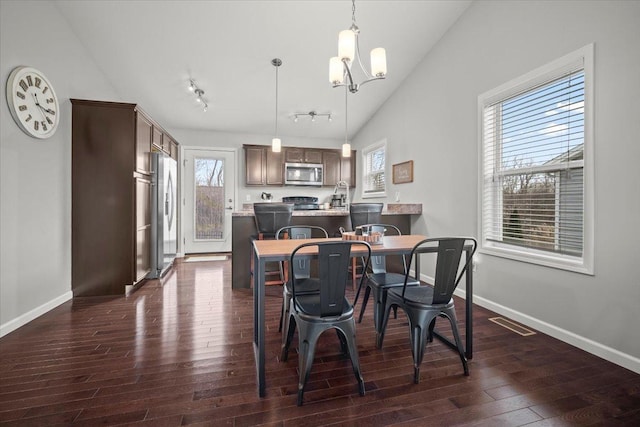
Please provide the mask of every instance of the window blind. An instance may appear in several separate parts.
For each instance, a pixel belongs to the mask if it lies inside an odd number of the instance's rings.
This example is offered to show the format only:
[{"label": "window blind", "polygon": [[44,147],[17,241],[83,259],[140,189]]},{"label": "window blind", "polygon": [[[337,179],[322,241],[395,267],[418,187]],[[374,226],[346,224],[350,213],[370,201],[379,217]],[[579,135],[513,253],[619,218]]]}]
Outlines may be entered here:
[{"label": "window blind", "polygon": [[583,256],[584,200],[584,110],[585,84],[584,71],[581,65],[562,76],[501,99],[494,99],[483,108],[482,120],[483,156],[482,164],[483,172],[482,215],[484,239],[515,246],[575,256]]},{"label": "window blind", "polygon": [[365,154],[364,176],[364,193],[376,193],[385,191],[385,146],[384,145],[373,148]]}]

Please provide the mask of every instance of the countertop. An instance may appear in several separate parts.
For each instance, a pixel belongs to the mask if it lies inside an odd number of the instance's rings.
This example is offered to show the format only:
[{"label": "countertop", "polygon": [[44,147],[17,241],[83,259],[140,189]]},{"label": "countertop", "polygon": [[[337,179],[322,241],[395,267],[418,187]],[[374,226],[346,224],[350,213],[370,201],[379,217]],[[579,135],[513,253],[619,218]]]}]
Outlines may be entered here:
[{"label": "countertop", "polygon": [[[422,204],[387,204],[383,210],[382,215],[417,215],[422,214]],[[346,209],[335,208],[326,210],[322,209],[314,210],[293,210],[293,216],[315,216],[319,217],[328,216],[348,216],[350,212]],[[232,215],[234,217],[253,216],[254,214],[252,207],[252,204],[243,204],[243,210],[234,211]]]}]

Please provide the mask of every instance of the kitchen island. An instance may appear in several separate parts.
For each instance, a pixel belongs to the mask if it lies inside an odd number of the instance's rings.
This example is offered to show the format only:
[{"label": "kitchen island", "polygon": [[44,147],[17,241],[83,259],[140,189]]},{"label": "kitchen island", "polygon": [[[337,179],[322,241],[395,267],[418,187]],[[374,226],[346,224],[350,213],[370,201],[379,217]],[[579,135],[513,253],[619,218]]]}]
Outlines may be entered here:
[{"label": "kitchen island", "polygon": [[[250,271],[251,249],[251,237],[257,234],[253,209],[245,209],[232,213],[232,285],[233,289],[249,288],[251,282]],[[327,210],[297,210],[293,212],[291,225],[313,225],[325,228],[331,237],[339,237],[339,228],[343,227],[347,230],[351,230],[351,225],[348,209],[331,209]],[[411,215],[422,215],[422,204],[387,204],[382,213],[382,223],[394,225],[398,227],[403,234],[409,234],[411,230]]]}]

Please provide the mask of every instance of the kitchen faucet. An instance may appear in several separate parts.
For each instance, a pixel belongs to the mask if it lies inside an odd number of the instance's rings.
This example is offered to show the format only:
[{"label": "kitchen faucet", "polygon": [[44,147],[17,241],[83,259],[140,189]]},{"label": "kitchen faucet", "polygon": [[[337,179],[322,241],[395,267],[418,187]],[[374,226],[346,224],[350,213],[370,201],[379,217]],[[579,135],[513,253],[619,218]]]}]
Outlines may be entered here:
[{"label": "kitchen faucet", "polygon": [[348,211],[350,202],[349,197],[349,186],[347,182],[343,181],[338,181],[334,189],[334,194],[337,194],[339,189],[344,189],[345,191],[345,199],[344,206]]}]

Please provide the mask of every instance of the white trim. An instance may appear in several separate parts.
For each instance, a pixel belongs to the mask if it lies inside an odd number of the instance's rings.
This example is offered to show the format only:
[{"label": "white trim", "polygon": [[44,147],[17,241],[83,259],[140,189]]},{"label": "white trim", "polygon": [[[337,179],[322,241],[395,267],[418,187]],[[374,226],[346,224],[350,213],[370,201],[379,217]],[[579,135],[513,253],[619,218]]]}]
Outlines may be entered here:
[{"label": "white trim", "polygon": [[[472,302],[482,307],[507,317],[559,340],[625,368],[640,374],[640,358],[638,358],[571,332],[525,314],[496,303],[485,298],[474,296]],[[465,291],[459,287],[456,291],[456,295],[466,299]]]},{"label": "white trim", "polygon": [[[385,198],[388,185],[387,181],[389,174],[387,162],[388,157],[387,146],[387,138],[382,138],[376,142],[362,149],[361,152],[362,167],[361,172],[361,199],[381,198]],[[384,148],[385,156],[385,168],[384,172],[385,176],[385,187],[383,191],[369,192],[365,192],[365,187],[367,163],[367,158],[368,154],[380,148]]]},{"label": "white trim", "polygon": [[[640,374],[640,358],[635,357],[599,343],[528,315],[494,302],[485,298],[473,295],[473,304],[477,305],[509,318],[522,324],[561,341],[567,343],[596,356]],[[454,292],[454,295],[466,300],[466,291],[463,285],[459,285]],[[433,278],[425,274],[421,274],[420,279],[428,283],[433,283]],[[410,270],[410,275],[415,275],[415,270]]]},{"label": "white trim", "polygon": [[[480,235],[478,253],[486,254],[539,265],[571,271],[583,274],[594,275],[594,234],[595,200],[594,123],[594,44],[590,44],[484,93],[478,96],[477,119],[477,134],[479,150],[478,162],[477,217]],[[485,106],[560,77],[580,65],[584,70],[584,158],[583,178],[584,182],[583,239],[583,253],[581,258],[560,255],[527,248],[519,248],[511,245],[494,243],[487,240],[484,226],[483,209],[485,180],[484,113]]]},{"label": "white trim", "polygon": [[0,338],[23,326],[37,318],[62,304],[72,299],[73,295],[72,291],[68,291],[61,295],[7,322],[1,325],[0,326]]}]

